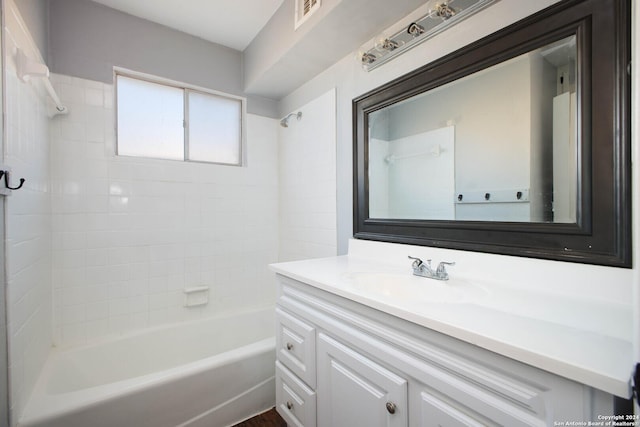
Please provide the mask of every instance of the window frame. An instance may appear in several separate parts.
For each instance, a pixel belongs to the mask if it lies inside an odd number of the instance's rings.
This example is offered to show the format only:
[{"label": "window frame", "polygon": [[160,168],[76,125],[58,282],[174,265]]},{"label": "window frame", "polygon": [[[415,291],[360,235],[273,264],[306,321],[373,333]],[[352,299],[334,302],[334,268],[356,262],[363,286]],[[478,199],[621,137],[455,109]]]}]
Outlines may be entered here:
[{"label": "window frame", "polygon": [[[246,154],[246,122],[247,110],[246,106],[247,102],[246,97],[239,96],[161,77],[149,74],[118,67],[114,67],[113,79],[114,89],[115,138],[115,155],[119,157],[128,158],[136,158],[167,161],[172,161],[196,163],[241,167],[246,166],[247,161]],[[182,90],[183,100],[183,159],[168,159],[156,157],[125,155],[127,154],[119,154],[119,143],[118,138],[119,134],[118,113],[118,76],[134,79],[150,83],[157,84]],[[193,92],[206,95],[224,98],[240,102],[240,124],[239,159],[238,163],[218,162],[202,160],[194,160],[189,158],[189,94]]]}]

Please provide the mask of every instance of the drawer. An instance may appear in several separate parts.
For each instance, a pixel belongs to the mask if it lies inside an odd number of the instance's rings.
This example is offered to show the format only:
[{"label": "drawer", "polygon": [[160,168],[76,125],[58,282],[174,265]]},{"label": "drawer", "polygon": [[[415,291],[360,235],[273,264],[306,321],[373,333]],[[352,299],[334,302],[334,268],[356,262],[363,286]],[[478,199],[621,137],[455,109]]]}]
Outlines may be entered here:
[{"label": "drawer", "polygon": [[288,426],[307,427],[316,427],[316,394],[299,379],[278,361],[276,361],[276,409],[286,422]]},{"label": "drawer", "polygon": [[315,328],[307,323],[277,307],[276,310],[276,339],[277,357],[280,362],[307,384],[310,388],[315,389],[316,385],[316,351]]},{"label": "drawer", "polygon": [[547,425],[546,420],[525,409],[514,402],[482,395],[483,391],[469,387],[457,390],[449,396],[422,384],[414,383],[411,388],[413,407],[411,416],[413,424],[425,427],[437,427],[441,426],[454,427],[474,427],[497,426],[522,427],[543,427]]},{"label": "drawer", "polygon": [[426,392],[422,392],[419,399],[420,409],[420,426],[425,427],[436,427],[440,426],[457,427],[481,427],[489,425],[486,419],[482,419],[476,414],[464,411],[449,402],[444,401],[433,395]]}]

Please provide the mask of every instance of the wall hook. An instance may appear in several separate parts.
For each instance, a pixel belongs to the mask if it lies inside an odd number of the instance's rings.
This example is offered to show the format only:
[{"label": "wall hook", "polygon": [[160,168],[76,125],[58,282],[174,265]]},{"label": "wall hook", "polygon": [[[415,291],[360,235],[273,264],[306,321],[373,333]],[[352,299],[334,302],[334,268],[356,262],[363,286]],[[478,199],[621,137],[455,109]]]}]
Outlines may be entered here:
[{"label": "wall hook", "polygon": [[9,183],[9,172],[7,171],[0,171],[0,177],[4,176],[4,180],[5,186],[8,189],[12,190],[16,190],[20,189],[23,185],[25,181],[25,179],[24,178],[20,178],[19,183],[19,185],[15,187],[11,187]]}]

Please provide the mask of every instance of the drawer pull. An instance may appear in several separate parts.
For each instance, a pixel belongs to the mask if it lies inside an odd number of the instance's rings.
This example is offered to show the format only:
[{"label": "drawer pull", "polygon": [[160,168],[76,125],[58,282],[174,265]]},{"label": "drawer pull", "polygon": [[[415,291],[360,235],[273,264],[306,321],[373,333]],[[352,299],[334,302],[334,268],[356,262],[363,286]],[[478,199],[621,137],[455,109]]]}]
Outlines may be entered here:
[{"label": "drawer pull", "polygon": [[395,414],[396,410],[396,406],[395,404],[391,402],[387,402],[386,404],[386,408],[390,415],[391,414]]},{"label": "drawer pull", "polygon": [[288,410],[292,410],[294,406],[292,402],[291,401],[287,401],[286,404]]},{"label": "drawer pull", "polygon": [[292,343],[288,342],[287,341],[286,346],[287,350],[291,351],[293,348],[294,347]]}]

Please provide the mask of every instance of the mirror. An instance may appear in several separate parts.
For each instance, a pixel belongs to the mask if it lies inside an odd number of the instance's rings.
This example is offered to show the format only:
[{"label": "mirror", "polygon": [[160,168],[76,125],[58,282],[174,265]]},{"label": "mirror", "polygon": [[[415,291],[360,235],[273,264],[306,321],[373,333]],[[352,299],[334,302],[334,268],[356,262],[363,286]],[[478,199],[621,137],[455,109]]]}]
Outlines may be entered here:
[{"label": "mirror", "polygon": [[629,2],[587,0],[580,2],[562,2],[354,100],[354,204],[354,236],[359,238],[630,267],[629,77],[625,71],[629,58]]},{"label": "mirror", "polygon": [[371,113],[368,119],[368,148],[369,214],[371,218],[381,218],[576,223],[577,178],[576,36],[572,35],[449,83]]}]

